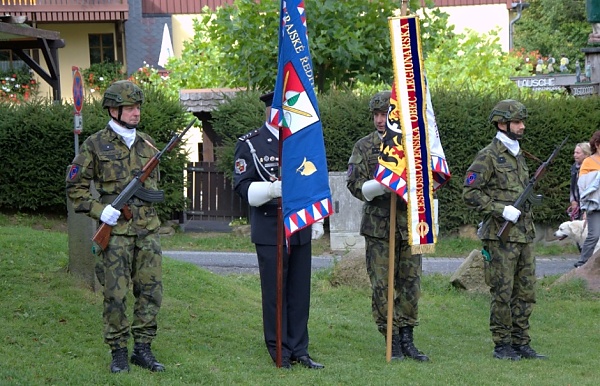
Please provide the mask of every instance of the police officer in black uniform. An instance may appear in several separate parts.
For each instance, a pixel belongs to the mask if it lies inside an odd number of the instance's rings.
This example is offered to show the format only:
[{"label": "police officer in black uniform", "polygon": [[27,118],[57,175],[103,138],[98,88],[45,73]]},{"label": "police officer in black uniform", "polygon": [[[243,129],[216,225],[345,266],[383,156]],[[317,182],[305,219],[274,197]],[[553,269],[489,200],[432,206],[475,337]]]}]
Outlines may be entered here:
[{"label": "police officer in black uniform", "polygon": [[[274,362],[276,357],[277,243],[277,217],[278,199],[281,195],[281,182],[278,178],[279,154],[279,130],[265,122],[261,128],[252,131],[239,138],[235,150],[234,182],[235,191],[250,204],[251,240],[255,245],[258,258],[262,296],[263,327],[266,346]],[[323,365],[312,360],[308,352],[309,339],[307,325],[309,317],[311,270],[311,237],[317,239],[323,235],[323,224],[320,222],[308,227],[293,234],[290,240],[290,250],[288,255],[287,247],[283,249],[282,324],[282,368],[290,369],[293,363],[299,363],[308,368],[321,369]],[[266,119],[268,120],[273,96],[272,92],[259,97],[266,104]]]}]

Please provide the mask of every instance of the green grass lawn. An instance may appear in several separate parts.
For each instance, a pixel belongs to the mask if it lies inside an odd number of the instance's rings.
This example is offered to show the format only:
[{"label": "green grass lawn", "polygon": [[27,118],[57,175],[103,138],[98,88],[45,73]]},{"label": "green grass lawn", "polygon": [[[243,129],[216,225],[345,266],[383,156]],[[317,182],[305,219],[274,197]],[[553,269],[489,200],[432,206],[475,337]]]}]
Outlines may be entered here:
[{"label": "green grass lawn", "polygon": [[65,269],[68,263],[67,234],[51,225],[33,226],[28,219],[16,221],[0,215],[0,338],[0,385],[376,385],[596,385],[600,322],[600,295],[587,292],[580,281],[554,286],[557,277],[546,277],[538,282],[538,300],[531,319],[532,346],[550,360],[510,362],[492,359],[492,340],[488,329],[489,304],[488,295],[459,292],[449,285],[449,276],[429,275],[423,278],[423,295],[420,304],[420,326],[415,329],[416,346],[431,357],[429,364],[410,361],[386,363],[384,338],[377,332],[370,313],[370,291],[366,288],[334,287],[329,283],[330,271],[320,271],[313,276],[310,329],[310,352],[314,359],[325,364],[325,370],[315,371],[295,366],[291,372],[275,368],[266,352],[262,336],[259,281],[256,275],[218,276],[194,265],[164,258],[164,298],[159,320],[159,334],[153,345],[156,356],[168,369],[163,373],[152,373],[134,366],[130,374],[109,374],[110,353],[102,338],[102,296],[87,289]]}]

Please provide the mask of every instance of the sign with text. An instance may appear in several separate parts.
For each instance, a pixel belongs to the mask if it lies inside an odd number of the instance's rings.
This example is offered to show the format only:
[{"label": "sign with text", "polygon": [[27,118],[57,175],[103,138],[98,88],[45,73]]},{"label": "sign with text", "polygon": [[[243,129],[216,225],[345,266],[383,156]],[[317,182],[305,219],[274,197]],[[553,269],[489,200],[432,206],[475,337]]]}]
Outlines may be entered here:
[{"label": "sign with text", "polygon": [[525,77],[511,77],[510,79],[516,83],[519,88],[528,88],[534,91],[556,91],[568,93],[577,97],[592,95],[597,95],[599,90],[598,83],[582,82],[577,82],[576,74],[569,74],[565,75],[548,75]]},{"label": "sign with text", "polygon": [[520,87],[530,88],[534,91],[561,91],[565,90],[564,85],[559,85],[554,77],[550,78],[532,77],[524,78],[516,79],[517,86]]}]

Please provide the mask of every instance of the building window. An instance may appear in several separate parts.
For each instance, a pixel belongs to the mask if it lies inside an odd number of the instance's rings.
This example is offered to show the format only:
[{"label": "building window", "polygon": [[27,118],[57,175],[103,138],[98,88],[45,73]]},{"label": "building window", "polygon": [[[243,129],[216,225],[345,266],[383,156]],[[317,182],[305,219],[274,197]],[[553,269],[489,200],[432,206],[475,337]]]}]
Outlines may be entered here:
[{"label": "building window", "polygon": [[91,64],[107,62],[115,62],[115,51],[114,34],[89,34],[89,41],[90,63]]},{"label": "building window", "polygon": [[[0,72],[4,72],[16,69],[24,68],[28,68],[27,64],[23,61],[10,50],[0,50]],[[30,55],[32,53],[26,49],[25,52]]]}]

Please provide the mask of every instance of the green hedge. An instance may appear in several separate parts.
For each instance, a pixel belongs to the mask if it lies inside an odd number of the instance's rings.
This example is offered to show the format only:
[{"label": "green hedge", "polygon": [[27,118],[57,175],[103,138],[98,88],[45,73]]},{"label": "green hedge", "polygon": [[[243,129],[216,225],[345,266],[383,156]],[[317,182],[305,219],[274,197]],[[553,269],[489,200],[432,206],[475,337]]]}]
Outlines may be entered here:
[{"label": "green hedge", "polygon": [[[543,204],[534,211],[537,224],[553,226],[568,219],[565,211],[569,201],[570,166],[573,162],[573,150],[576,143],[588,141],[600,122],[600,97],[578,98],[548,97],[540,94],[521,98],[529,112],[524,138],[520,146],[534,157],[527,160],[532,174],[568,134],[569,139],[549,171],[539,183],[538,192],[544,195]],[[452,176],[450,180],[437,194],[440,201],[440,223],[445,232],[454,232],[466,224],[478,224],[480,216],[466,208],[461,198],[463,181],[467,169],[478,151],[489,143],[496,133],[487,120],[492,107],[503,97],[495,96],[485,96],[460,92],[447,91],[433,93],[432,98],[442,143]],[[352,148],[357,139],[374,130],[368,107],[369,96],[356,96],[352,93],[337,90],[319,96],[319,106],[321,114],[329,171],[345,171]],[[212,125],[215,131],[225,139],[217,151],[219,168],[231,174],[233,162],[233,147],[237,137],[261,125],[264,119],[264,107],[258,98],[258,92],[246,92],[240,94],[214,112]]]},{"label": "green hedge", "polygon": [[[64,181],[66,169],[74,155],[72,105],[34,101],[18,105],[0,104],[0,158],[3,168],[0,172],[0,210],[15,210],[65,213]],[[532,174],[565,136],[569,134],[569,140],[550,170],[539,184],[538,192],[544,195],[544,203],[535,210],[535,221],[541,225],[555,225],[567,219],[565,211],[568,204],[569,188],[569,170],[573,160],[572,154],[575,143],[589,140],[600,121],[600,98],[552,98],[541,95],[521,98],[530,111],[521,147],[541,161],[528,160]],[[477,151],[489,143],[496,132],[487,120],[490,111],[501,97],[474,95],[463,92],[437,91],[432,96],[442,142],[452,176],[449,182],[437,194],[440,201],[440,223],[445,232],[455,231],[464,224],[477,224],[480,216],[464,207],[461,196],[464,176]],[[319,96],[329,171],[345,171],[354,142],[374,129],[368,108],[369,96],[357,96],[350,92],[335,90]],[[217,148],[217,161],[221,170],[232,173],[233,147],[239,136],[261,125],[264,120],[264,107],[258,98],[259,93],[250,91],[241,93],[213,113],[213,128],[224,140]],[[171,100],[160,91],[145,87],[146,96],[140,129],[151,134],[162,148],[171,137],[171,133],[187,125],[187,116],[177,100]],[[163,220],[184,208],[183,185],[184,154],[172,152],[161,161],[161,185],[167,193],[167,202],[159,207]],[[97,101],[87,101],[83,109],[84,130],[80,137],[81,141],[94,131],[104,127],[107,121],[106,113]]]},{"label": "green hedge", "polygon": [[[16,105],[7,103],[0,103],[0,163],[2,167],[0,174],[0,211],[31,211],[55,213],[66,213],[65,177],[67,169],[75,154],[73,127],[73,106],[68,104],[56,104],[46,101],[37,100]],[[162,92],[150,86],[143,87],[146,99],[142,109],[142,119],[139,129],[150,134],[161,148],[172,138],[171,132],[180,131],[187,123],[187,116],[179,101],[170,99]],[[174,150],[161,160],[161,186],[165,191],[167,201],[158,207],[161,218],[168,219],[173,212],[181,211],[185,205],[183,172],[186,161],[186,155]],[[100,101],[90,100],[86,101],[82,111],[83,117],[83,131],[79,136],[80,143],[92,133],[104,128],[109,119],[106,111],[102,109]]]}]

